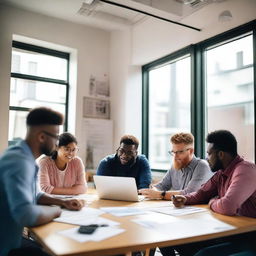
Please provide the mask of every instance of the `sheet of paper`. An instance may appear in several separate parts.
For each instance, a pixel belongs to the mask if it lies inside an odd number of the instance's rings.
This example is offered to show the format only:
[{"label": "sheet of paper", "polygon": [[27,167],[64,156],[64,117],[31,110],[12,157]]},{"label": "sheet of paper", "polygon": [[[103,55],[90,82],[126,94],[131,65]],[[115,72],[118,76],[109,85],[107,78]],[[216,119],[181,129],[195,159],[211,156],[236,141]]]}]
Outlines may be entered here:
[{"label": "sheet of paper", "polygon": [[171,223],[177,221],[177,218],[174,217],[169,215],[164,215],[160,213],[154,212],[152,212],[146,215],[140,216],[135,219],[131,220],[134,222],[142,226],[149,228],[154,228],[156,225],[163,224]]},{"label": "sheet of paper", "polygon": [[133,220],[135,222],[143,226],[148,228],[153,229],[158,232],[167,234],[172,238],[178,239],[181,238],[190,237],[225,231],[235,229],[235,227],[219,220],[210,215],[204,216],[200,216],[200,218],[194,218],[192,215],[190,218],[182,219],[172,216],[168,217],[173,217],[168,220],[160,220],[160,221],[153,217],[150,221],[150,215],[147,215],[149,218],[145,219],[144,217],[138,216],[138,218]]},{"label": "sheet of paper", "polygon": [[74,228],[68,229],[61,231],[57,232],[62,235],[70,238],[79,242],[96,241],[96,242],[99,241],[115,236],[125,231],[126,230],[115,227],[99,227],[94,233],[89,235],[85,234],[80,234],[78,231],[78,227]]},{"label": "sheet of paper", "polygon": [[75,198],[75,195],[63,195],[53,194],[55,195],[51,195],[51,197],[64,199],[67,198]]},{"label": "sheet of paper", "polygon": [[132,207],[101,207],[100,209],[105,212],[109,213],[115,216],[121,216],[138,215],[148,213],[147,211],[138,208]]},{"label": "sheet of paper", "polygon": [[66,219],[62,220],[54,220],[54,221],[67,223],[77,225],[85,225],[96,224],[100,225],[105,224],[109,226],[115,226],[120,224],[120,223],[101,217],[95,216],[97,217],[90,216],[82,219],[80,217],[79,219],[71,218],[67,220]]},{"label": "sheet of paper", "polygon": [[56,195],[50,195],[55,198],[67,199],[71,198],[69,199],[82,199],[88,201],[93,201],[98,199],[98,195],[96,194],[88,194],[72,195],[60,195],[54,194]]},{"label": "sheet of paper", "polygon": [[180,216],[195,213],[206,211],[206,209],[198,207],[190,206],[185,206],[181,208],[176,208],[176,207],[172,205],[167,207],[162,207],[152,208],[149,210],[156,212],[157,212],[174,216]]},{"label": "sheet of paper", "polygon": [[54,221],[58,222],[62,222],[76,225],[80,225],[99,224],[108,224],[109,226],[118,225],[119,223],[98,216],[105,212],[98,209],[88,207],[84,207],[82,210],[78,211],[73,211],[63,210],[63,211],[60,217],[54,219]]}]

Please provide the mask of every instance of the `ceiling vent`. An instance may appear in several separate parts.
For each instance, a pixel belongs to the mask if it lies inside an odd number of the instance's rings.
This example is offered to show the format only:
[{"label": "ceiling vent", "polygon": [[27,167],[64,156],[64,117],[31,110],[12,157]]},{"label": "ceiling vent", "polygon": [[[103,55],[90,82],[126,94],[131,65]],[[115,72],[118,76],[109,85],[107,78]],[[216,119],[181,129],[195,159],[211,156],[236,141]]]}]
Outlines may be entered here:
[{"label": "ceiling vent", "polygon": [[82,3],[82,5],[78,11],[76,12],[81,15],[88,16],[92,15],[96,10],[97,6],[98,8],[99,2],[100,1],[94,1],[96,0],[92,1],[86,0],[86,1]]},{"label": "ceiling vent", "polygon": [[215,3],[213,2],[220,3],[225,1],[227,0],[177,0],[175,1],[190,7],[192,8],[196,8],[201,7],[208,4]]},{"label": "ceiling vent", "polygon": [[201,7],[201,6],[206,4],[209,1],[207,0],[175,0],[178,2],[185,5],[190,7],[195,8]]}]

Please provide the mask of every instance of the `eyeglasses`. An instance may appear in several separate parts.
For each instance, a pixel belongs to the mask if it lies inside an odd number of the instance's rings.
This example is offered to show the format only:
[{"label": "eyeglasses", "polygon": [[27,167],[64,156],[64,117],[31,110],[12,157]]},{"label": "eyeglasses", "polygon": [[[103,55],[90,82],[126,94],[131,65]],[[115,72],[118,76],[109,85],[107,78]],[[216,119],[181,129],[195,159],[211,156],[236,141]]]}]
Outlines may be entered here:
[{"label": "eyeglasses", "polygon": [[59,135],[53,134],[49,132],[46,131],[42,131],[43,133],[57,140],[59,140]]},{"label": "eyeglasses", "polygon": [[178,155],[179,155],[191,149],[192,148],[188,148],[183,150],[177,151],[168,151],[168,152],[171,156]]},{"label": "eyeglasses", "polygon": [[74,154],[78,152],[79,150],[79,148],[77,147],[73,148],[67,147],[63,147],[63,151],[66,153],[73,153]]},{"label": "eyeglasses", "polygon": [[124,149],[120,148],[119,148],[116,150],[119,155],[121,155],[125,154],[127,156],[133,156],[138,152],[136,151],[125,151]]}]

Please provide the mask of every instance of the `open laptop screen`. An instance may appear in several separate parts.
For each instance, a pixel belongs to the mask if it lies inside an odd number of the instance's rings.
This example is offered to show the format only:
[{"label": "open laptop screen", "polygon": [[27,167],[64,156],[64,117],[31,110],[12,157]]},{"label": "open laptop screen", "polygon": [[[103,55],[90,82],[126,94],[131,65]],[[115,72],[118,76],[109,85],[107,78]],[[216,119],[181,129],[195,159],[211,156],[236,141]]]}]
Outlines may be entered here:
[{"label": "open laptop screen", "polygon": [[93,176],[96,188],[99,198],[104,199],[120,200],[125,201],[139,201],[140,199],[138,195],[137,187],[136,185],[135,178],[131,177],[127,177],[107,176],[103,176],[95,175]]}]

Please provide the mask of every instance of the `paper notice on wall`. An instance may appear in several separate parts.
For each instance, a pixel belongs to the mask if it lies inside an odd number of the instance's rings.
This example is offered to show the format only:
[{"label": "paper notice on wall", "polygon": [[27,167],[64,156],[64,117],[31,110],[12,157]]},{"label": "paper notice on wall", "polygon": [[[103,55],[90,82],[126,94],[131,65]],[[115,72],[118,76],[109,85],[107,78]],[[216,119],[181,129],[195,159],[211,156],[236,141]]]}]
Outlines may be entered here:
[{"label": "paper notice on wall", "polygon": [[96,79],[96,77],[92,75],[90,76],[89,85],[89,95],[92,96],[98,96],[109,97],[110,95],[109,85],[108,78],[107,74],[103,74],[105,75],[101,78],[103,80],[100,80]]},{"label": "paper notice on wall", "polygon": [[101,159],[108,155],[113,153],[113,120],[91,119],[83,119],[83,125],[82,129],[85,140],[86,148],[85,157],[85,161],[86,169],[92,169],[96,170],[97,167]]},{"label": "paper notice on wall", "polygon": [[83,100],[83,117],[93,118],[104,119],[110,119],[110,101],[96,98],[84,97]]}]

